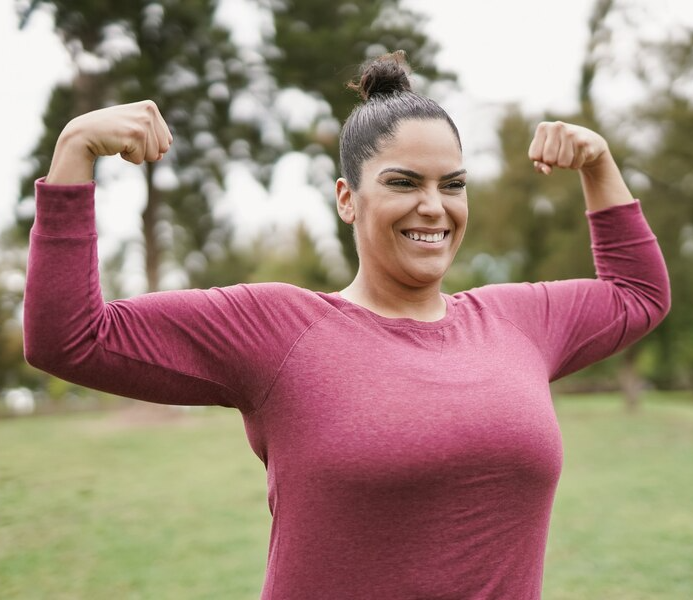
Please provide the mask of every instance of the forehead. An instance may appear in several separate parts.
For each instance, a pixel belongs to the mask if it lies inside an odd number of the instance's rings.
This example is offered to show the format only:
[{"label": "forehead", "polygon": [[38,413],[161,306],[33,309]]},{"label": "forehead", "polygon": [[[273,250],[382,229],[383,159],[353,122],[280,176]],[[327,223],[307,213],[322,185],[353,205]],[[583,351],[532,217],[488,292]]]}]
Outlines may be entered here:
[{"label": "forehead", "polygon": [[366,169],[370,168],[379,169],[385,166],[395,166],[404,167],[421,172],[436,170],[446,173],[452,172],[462,167],[462,153],[458,139],[447,121],[440,119],[414,120],[408,119],[400,122],[394,131],[393,137],[382,141],[378,152],[364,165]]}]

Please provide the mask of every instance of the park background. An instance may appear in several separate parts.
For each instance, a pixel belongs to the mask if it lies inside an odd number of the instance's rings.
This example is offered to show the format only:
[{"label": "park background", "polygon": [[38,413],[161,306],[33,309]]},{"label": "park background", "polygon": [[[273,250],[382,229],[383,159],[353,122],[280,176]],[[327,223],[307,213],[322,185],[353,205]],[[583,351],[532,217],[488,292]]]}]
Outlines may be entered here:
[{"label": "park background", "polygon": [[354,271],[355,255],[349,230],[338,225],[332,205],[339,127],[356,100],[343,86],[364,58],[403,47],[409,54],[418,88],[442,102],[460,126],[469,176],[470,222],[467,237],[445,284],[448,292],[501,281],[530,281],[594,276],[578,179],[572,172],[537,177],[525,155],[535,124],[545,119],[575,122],[603,132],[660,241],[672,278],[673,309],[661,327],[627,351],[555,385],[556,405],[564,436],[566,463],[556,502],[547,562],[545,598],[689,598],[693,592],[693,515],[686,508],[693,491],[690,457],[693,449],[693,284],[693,8],[684,2],[633,0],[439,2],[405,1],[123,0],[117,3],[18,0],[4,3],[0,17],[2,97],[0,108],[2,182],[0,204],[0,391],[0,579],[4,598],[254,598],[261,584],[269,526],[262,465],[247,447],[239,415],[219,409],[188,411],[162,409],[90,392],[36,371],[23,362],[21,324],[28,232],[33,218],[32,181],[46,173],[57,134],[72,116],[106,105],[149,98],[156,100],[174,132],[175,146],[160,164],[136,167],[115,159],[100,160],[97,169],[101,268],[106,299],[161,289],[279,280],[318,290],[340,289]]}]

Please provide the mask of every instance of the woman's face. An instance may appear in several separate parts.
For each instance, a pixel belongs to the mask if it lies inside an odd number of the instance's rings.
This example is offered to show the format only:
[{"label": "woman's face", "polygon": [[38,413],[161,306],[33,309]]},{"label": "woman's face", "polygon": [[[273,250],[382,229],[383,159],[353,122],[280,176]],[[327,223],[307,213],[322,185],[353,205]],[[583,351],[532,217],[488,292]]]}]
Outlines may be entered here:
[{"label": "woman's face", "polygon": [[341,178],[337,184],[338,207],[341,218],[355,227],[360,263],[360,273],[372,281],[379,281],[382,276],[399,285],[418,288],[440,284],[462,241],[468,214],[462,154],[456,137],[446,120],[407,120],[400,122],[393,139],[383,141],[381,151],[363,163],[360,187],[356,192]]}]

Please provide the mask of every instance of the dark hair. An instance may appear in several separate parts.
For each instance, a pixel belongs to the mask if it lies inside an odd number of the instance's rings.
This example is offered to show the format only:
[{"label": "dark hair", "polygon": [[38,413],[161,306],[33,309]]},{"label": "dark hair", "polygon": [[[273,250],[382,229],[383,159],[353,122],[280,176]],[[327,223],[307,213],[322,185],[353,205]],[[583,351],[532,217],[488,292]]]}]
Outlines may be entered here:
[{"label": "dark hair", "polygon": [[342,174],[354,189],[358,189],[360,184],[362,164],[379,151],[381,140],[394,137],[394,132],[400,121],[410,119],[416,120],[439,119],[447,120],[459,143],[460,138],[457,128],[447,112],[432,100],[412,91],[409,76],[411,70],[406,60],[406,54],[402,49],[390,54],[386,54],[366,63],[361,66],[359,81],[348,84],[349,88],[358,91],[364,101],[355,107],[345,122],[340,134],[340,159]]}]

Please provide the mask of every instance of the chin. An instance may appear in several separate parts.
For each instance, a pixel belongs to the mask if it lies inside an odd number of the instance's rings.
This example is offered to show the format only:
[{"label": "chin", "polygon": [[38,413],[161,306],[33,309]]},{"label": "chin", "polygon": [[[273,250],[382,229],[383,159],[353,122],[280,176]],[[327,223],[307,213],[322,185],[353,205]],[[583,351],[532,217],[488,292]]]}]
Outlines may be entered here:
[{"label": "chin", "polygon": [[447,269],[428,269],[430,270],[410,271],[408,274],[410,280],[413,287],[424,287],[434,285],[440,285],[447,272]]}]

